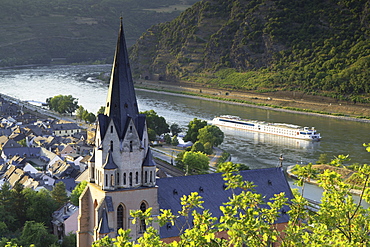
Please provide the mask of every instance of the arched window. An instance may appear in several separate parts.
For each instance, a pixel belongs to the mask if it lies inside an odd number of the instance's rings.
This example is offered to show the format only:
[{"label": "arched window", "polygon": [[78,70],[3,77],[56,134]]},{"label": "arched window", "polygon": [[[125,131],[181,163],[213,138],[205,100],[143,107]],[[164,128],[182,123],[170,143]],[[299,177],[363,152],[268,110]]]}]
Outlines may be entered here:
[{"label": "arched window", "polygon": [[132,176],[132,172],[130,172],[129,175],[129,185],[131,188],[133,180]]},{"label": "arched window", "polygon": [[138,181],[138,172],[136,172],[135,176],[135,180],[136,184],[140,183]]},{"label": "arched window", "polygon": [[123,176],[123,185],[126,185],[126,173],[124,173]]},{"label": "arched window", "polygon": [[117,234],[119,229],[125,229],[125,220],[124,209],[123,205],[119,205],[117,209]]},{"label": "arched window", "polygon": [[[141,219],[140,222],[140,228],[139,233],[143,233],[147,230],[146,229],[145,219]],[[140,210],[143,212],[145,212],[147,208],[146,204],[143,201],[140,206]]]}]

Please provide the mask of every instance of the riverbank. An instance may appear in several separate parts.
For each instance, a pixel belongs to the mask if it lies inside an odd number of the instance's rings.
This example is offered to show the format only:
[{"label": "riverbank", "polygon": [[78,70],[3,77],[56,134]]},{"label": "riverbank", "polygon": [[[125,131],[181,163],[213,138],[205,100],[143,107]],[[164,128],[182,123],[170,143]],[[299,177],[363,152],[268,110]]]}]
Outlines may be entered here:
[{"label": "riverbank", "polygon": [[[317,169],[319,172],[324,170],[327,169],[334,171],[341,175],[343,180],[345,180],[349,178],[354,172],[354,171],[347,169],[336,167],[331,166],[327,165],[313,165],[313,168]],[[295,166],[296,165],[291,165],[293,166],[288,166],[286,170],[287,175],[292,178],[298,180],[298,177],[292,171]],[[314,179],[309,179],[311,180],[305,180],[305,183],[313,184],[318,186],[319,185],[318,181]],[[352,189],[351,188],[350,193],[356,195],[361,195],[362,191],[357,189]]]},{"label": "riverbank", "polygon": [[216,101],[232,104],[244,105],[250,107],[255,107],[263,109],[268,109],[276,111],[290,112],[299,114],[323,116],[324,117],[335,118],[352,121],[365,122],[370,122],[370,105],[360,104],[352,104],[348,102],[343,102],[330,98],[318,96],[307,95],[297,92],[281,92],[259,93],[236,91],[230,91],[223,89],[217,89],[202,87],[194,83],[180,82],[182,83],[175,83],[156,81],[139,80],[135,84],[136,90],[150,90],[159,91],[164,94],[175,95],[181,94],[183,97],[200,98],[205,100]]}]

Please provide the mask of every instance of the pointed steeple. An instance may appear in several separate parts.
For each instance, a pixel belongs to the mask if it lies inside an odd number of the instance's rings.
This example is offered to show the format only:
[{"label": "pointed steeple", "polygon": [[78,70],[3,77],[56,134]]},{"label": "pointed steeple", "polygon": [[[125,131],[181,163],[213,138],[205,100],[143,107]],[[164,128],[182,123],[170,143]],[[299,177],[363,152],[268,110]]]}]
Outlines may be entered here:
[{"label": "pointed steeple", "polygon": [[121,135],[123,132],[127,123],[127,118],[132,118],[136,123],[136,119],[139,113],[137,103],[131,71],[129,62],[128,55],[124,33],[123,29],[122,18],[121,19],[121,23],[115,54],[112,70],[108,94],[106,102],[105,115],[112,119],[113,119],[119,134]]}]

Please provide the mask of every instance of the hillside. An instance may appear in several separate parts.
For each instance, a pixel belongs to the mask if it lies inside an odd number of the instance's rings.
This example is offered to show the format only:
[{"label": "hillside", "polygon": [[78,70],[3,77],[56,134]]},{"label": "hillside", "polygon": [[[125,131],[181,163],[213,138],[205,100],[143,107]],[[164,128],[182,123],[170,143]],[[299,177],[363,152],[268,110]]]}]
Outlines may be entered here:
[{"label": "hillside", "polygon": [[204,0],[194,5],[172,21],[155,25],[142,35],[132,49],[131,60],[135,76],[145,79],[173,81],[192,81],[203,87],[214,87],[232,90],[244,90],[256,92],[280,92],[299,91],[306,94],[326,96],[355,103],[370,103],[370,85],[370,44],[369,40],[370,30],[370,2],[366,0],[299,0],[295,1],[285,0]]},{"label": "hillside", "polygon": [[149,27],[155,24],[171,20],[199,0],[158,0],[154,1],[138,0],[62,0],[2,0],[0,11],[0,67],[8,66],[34,64],[89,62],[100,60],[104,62],[110,62],[113,54],[119,25],[119,19],[122,15],[125,27],[127,43],[130,47]]}]

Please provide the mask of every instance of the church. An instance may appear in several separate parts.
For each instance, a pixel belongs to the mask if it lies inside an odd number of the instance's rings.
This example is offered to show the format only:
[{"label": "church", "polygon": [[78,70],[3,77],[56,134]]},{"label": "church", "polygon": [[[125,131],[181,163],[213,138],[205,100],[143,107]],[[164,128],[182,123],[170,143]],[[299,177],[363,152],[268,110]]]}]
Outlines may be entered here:
[{"label": "church", "polygon": [[[129,62],[122,21],[120,27],[104,114],[99,114],[97,121],[94,150],[88,166],[89,182],[80,197],[77,238],[77,246],[82,247],[91,246],[93,242],[106,236],[115,237],[119,229],[131,229],[130,237],[134,240],[142,236],[146,229],[145,221],[132,224],[130,217],[130,210],[145,210],[150,207],[154,216],[159,214],[159,209],[171,209],[174,213],[181,209],[180,198],[193,192],[198,192],[203,198],[205,207],[216,217],[222,215],[219,207],[232,195],[231,191],[225,189],[224,182],[220,173],[156,179],[156,164],[152,156],[149,142],[145,115],[139,113],[137,101]],[[257,186],[255,191],[270,199],[276,193],[284,192],[289,199],[294,198],[281,167],[242,171],[241,174],[245,180],[252,181]],[[157,223],[153,223],[153,227],[159,230],[162,239],[175,240],[179,234],[177,227],[165,226],[160,228]],[[288,215],[283,213],[276,224],[284,224],[289,220]],[[288,207],[281,210],[286,212]]]}]

